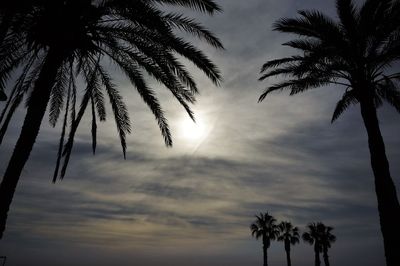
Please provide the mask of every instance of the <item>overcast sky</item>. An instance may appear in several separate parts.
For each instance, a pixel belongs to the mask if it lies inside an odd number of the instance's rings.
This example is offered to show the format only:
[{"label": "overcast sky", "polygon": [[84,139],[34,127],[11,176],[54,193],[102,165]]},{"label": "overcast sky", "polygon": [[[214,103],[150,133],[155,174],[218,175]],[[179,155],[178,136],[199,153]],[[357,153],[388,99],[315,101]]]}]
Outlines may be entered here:
[{"label": "overcast sky", "polygon": [[[332,265],[349,266],[355,265],[374,266],[384,265],[383,248],[366,136],[358,106],[353,107],[331,126],[330,121],[335,105],[345,88],[328,87],[314,90],[292,98],[285,93],[272,95],[261,104],[257,103],[258,96],[270,82],[258,83],[259,69],[265,61],[286,55],[292,52],[280,45],[291,37],[271,31],[272,22],[283,16],[295,16],[296,10],[316,8],[334,16],[334,0],[218,0],[225,12],[212,16],[194,15],[221,39],[227,50],[217,51],[203,44],[197,44],[219,65],[224,77],[221,87],[216,87],[194,68],[190,67],[202,91],[194,108],[202,134],[196,138],[187,137],[188,119],[176,101],[161,86],[158,91],[173,131],[175,145],[171,150],[164,146],[154,118],[126,80],[119,75],[115,76],[128,104],[133,124],[133,134],[129,136],[127,160],[123,159],[111,114],[107,123],[100,125],[97,156],[91,156],[90,123],[86,121],[82,123],[66,179],[55,184],[51,183],[60,128],[51,129],[45,121],[29,162],[25,168],[13,202],[4,239],[0,241],[0,255],[8,255],[7,266],[28,265],[114,265],[229,266],[262,265],[262,244],[251,237],[249,227],[256,213],[268,211],[279,220],[288,220],[303,229],[308,222],[321,221],[333,227],[338,240],[330,250]],[[400,142],[398,137],[400,130],[400,117],[391,107],[384,107],[378,111],[393,176],[398,188],[400,171]],[[19,131],[19,124],[15,122],[0,150],[0,172],[4,171]],[[292,262],[299,266],[311,265],[313,261],[313,248],[302,242],[293,248]],[[273,243],[269,252],[271,265],[286,265],[283,243]]]}]

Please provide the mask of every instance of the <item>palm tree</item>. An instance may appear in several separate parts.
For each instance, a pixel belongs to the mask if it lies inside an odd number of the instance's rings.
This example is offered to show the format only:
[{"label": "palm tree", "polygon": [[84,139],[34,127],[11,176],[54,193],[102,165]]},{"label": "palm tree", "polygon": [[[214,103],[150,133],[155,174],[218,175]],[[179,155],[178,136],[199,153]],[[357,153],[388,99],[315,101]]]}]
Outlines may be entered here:
[{"label": "palm tree", "polygon": [[309,245],[314,245],[315,261],[315,266],[320,266],[321,264],[320,256],[321,250],[321,242],[320,235],[318,229],[318,224],[314,223],[311,223],[307,225],[307,229],[308,231],[303,233],[302,237],[304,242],[311,244]]},{"label": "palm tree", "polygon": [[279,231],[276,224],[276,219],[272,216],[267,213],[269,212],[265,213],[260,213],[259,215],[255,215],[256,219],[254,223],[252,223],[250,227],[252,236],[256,238],[257,239],[262,238],[263,244],[263,264],[264,266],[268,266],[268,255],[267,251],[270,246],[271,242],[271,240],[275,240],[278,237]]},{"label": "palm tree", "polygon": [[317,225],[319,234],[320,234],[320,238],[322,249],[325,266],[329,266],[330,264],[329,262],[328,249],[331,248],[331,244],[336,241],[336,236],[331,233],[334,227],[326,226],[322,223],[318,223]]},{"label": "palm tree", "polygon": [[282,241],[284,242],[284,246],[287,258],[287,266],[291,266],[291,256],[290,258],[291,245],[294,245],[298,243],[300,238],[299,231],[298,227],[294,227],[291,222],[283,221],[278,226],[279,231],[279,235],[277,239],[278,241]]},{"label": "palm tree", "polygon": [[[178,57],[184,57],[204,72],[211,81],[217,85],[222,80],[218,69],[203,52],[177,34],[176,30],[192,34],[216,48],[222,48],[220,41],[209,31],[194,20],[177,13],[169,13],[160,9],[160,5],[174,5],[212,14],[221,10],[213,0],[87,0],[41,0],[39,5],[29,10],[17,24],[18,30],[9,29],[0,49],[0,81],[6,82],[15,68],[22,69],[12,89],[2,119],[3,124],[0,131],[4,133],[14,112],[28,92],[27,110],[21,132],[0,186],[0,239],[3,234],[9,208],[21,173],[33,147],[44,115],[49,105],[50,124],[54,126],[64,109],[63,121],[55,172],[53,180],[57,180],[61,158],[64,158],[61,174],[62,179],[72,151],[74,136],[87,107],[91,105],[93,152],[96,150],[97,122],[106,120],[105,97],[109,98],[122,148],[124,158],[126,153],[126,135],[130,133],[130,121],[126,106],[118,90],[109,74],[103,66],[104,58],[113,63],[126,75],[155,116],[166,145],[171,146],[172,140],[168,124],[154,90],[147,85],[143,74],[147,74],[166,87],[184,108],[190,117],[194,119],[190,106],[195,100],[198,89],[195,82]],[[77,78],[86,82],[86,87],[79,92],[75,82]],[[81,105],[77,108],[78,95],[82,95]]]},{"label": "palm tree", "polygon": [[356,8],[352,0],[336,0],[338,22],[317,11],[299,11],[300,18],[284,18],[274,23],[274,30],[287,33],[292,33],[300,37],[284,44],[301,52],[297,55],[269,61],[262,67],[260,80],[264,80],[270,77],[283,76],[283,80],[267,88],[258,100],[262,102],[269,93],[276,91],[289,90],[291,96],[310,89],[328,85],[339,85],[346,89],[333,114],[332,123],[350,106],[359,103],[362,117],[367,132],[372,168],[374,175],[381,229],[383,236],[387,265],[391,266],[400,265],[400,226],[400,208],[395,186],[391,177],[383,139],[380,130],[377,114],[377,109],[385,100],[400,113],[400,96],[399,87],[400,73],[389,67],[400,60],[400,0],[367,0],[360,8]]}]

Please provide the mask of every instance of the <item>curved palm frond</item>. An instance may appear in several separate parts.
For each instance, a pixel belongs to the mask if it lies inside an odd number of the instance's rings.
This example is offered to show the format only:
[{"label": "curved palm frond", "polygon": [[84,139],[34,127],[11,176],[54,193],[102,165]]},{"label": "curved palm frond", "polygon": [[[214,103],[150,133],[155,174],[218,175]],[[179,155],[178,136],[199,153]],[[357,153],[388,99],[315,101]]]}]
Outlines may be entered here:
[{"label": "curved palm frond", "polygon": [[192,9],[210,13],[211,14],[222,11],[221,7],[213,1],[211,0],[151,0],[149,1],[156,2],[162,4],[177,5],[184,6]]},{"label": "curved palm frond", "polygon": [[357,96],[354,90],[350,90],[345,92],[341,100],[339,101],[338,102],[334,111],[331,121],[331,123],[335,122],[341,115],[345,110],[353,104],[357,104],[359,102],[357,98]]}]

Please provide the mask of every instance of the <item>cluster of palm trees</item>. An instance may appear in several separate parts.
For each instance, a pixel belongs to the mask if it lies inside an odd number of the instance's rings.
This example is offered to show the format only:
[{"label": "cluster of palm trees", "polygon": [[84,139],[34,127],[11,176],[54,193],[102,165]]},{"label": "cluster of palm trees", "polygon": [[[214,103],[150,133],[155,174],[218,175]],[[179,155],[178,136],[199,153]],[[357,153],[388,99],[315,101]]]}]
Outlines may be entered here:
[{"label": "cluster of palm trees", "polygon": [[[271,245],[271,241],[275,240],[283,242],[287,260],[287,265],[292,266],[291,257],[291,246],[300,243],[300,230],[290,222],[286,221],[283,221],[278,224],[276,219],[267,212],[255,215],[256,219],[250,226],[252,236],[258,239],[262,239],[263,247],[263,265],[268,266],[268,249]],[[321,221],[316,223],[309,223],[306,228],[308,229],[302,235],[303,241],[314,246],[315,260],[315,266],[320,266],[321,263],[320,255],[322,252],[325,266],[329,266],[329,259],[328,250],[331,246],[332,243],[336,241],[336,237],[332,233],[333,227],[325,226]]]}]

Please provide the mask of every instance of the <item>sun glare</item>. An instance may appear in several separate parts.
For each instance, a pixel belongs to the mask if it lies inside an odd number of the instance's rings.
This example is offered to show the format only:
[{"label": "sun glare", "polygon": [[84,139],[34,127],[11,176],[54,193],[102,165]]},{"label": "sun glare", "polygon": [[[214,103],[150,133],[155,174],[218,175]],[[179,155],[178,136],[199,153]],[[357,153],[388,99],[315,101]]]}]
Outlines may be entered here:
[{"label": "sun glare", "polygon": [[192,140],[199,140],[205,137],[206,133],[205,126],[202,120],[198,117],[196,117],[196,122],[193,121],[189,118],[185,118],[181,123],[181,129],[182,135],[185,139]]}]

